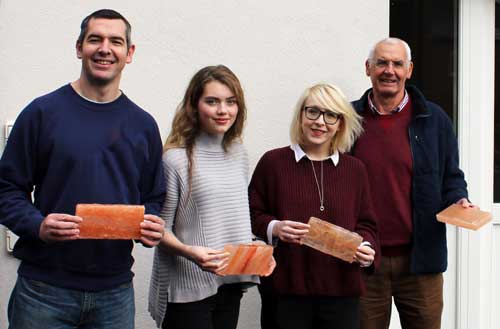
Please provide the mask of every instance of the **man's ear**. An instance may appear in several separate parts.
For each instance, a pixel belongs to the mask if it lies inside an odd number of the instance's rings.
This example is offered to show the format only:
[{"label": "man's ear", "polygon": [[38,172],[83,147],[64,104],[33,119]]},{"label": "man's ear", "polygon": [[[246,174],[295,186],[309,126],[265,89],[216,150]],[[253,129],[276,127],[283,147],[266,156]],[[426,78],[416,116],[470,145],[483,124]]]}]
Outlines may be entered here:
[{"label": "man's ear", "polygon": [[368,58],[365,62],[365,71],[367,76],[370,76],[370,64]]},{"label": "man's ear", "polygon": [[77,41],[75,46],[76,50],[77,58],[80,59],[82,58],[82,46],[81,42]]},{"label": "man's ear", "polygon": [[133,56],[135,52],[135,48],[136,49],[134,44],[131,44],[129,48],[128,49],[126,61],[127,64],[131,63],[132,61]]},{"label": "man's ear", "polygon": [[409,79],[411,78],[413,69],[413,63],[414,62],[410,61],[408,67],[407,74],[406,78]]}]

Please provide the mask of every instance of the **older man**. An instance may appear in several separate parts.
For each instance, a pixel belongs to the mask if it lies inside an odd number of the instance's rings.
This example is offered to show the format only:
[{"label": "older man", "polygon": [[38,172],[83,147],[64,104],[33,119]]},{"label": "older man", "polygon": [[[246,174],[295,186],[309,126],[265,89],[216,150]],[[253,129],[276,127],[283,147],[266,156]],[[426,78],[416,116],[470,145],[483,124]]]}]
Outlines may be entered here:
[{"label": "older man", "polygon": [[458,149],[451,122],[445,112],[437,105],[427,100],[417,88],[404,84],[411,76],[413,68],[410,49],[405,41],[395,38],[389,38],[376,42],[366,61],[366,75],[371,78],[372,87],[353,105],[364,120],[364,133],[357,142],[353,151],[354,155],[363,160],[368,170],[376,213],[378,217],[382,258],[380,268],[374,275],[366,277],[367,292],[361,301],[361,328],[388,328],[390,324],[392,297],[398,310],[403,328],[440,328],[443,305],[443,273],[447,267],[446,226],[436,220],[435,214],[454,202],[469,207],[464,176],[458,165]]},{"label": "older man", "polygon": [[[81,61],[81,73],[78,79],[34,100],[21,112],[14,126],[0,163],[0,222],[21,237],[14,247],[14,255],[21,260],[16,284],[11,296],[8,309],[9,328],[37,329],[42,328],[134,328],[134,297],[131,268],[133,261],[131,253],[133,242],[129,240],[79,240],[79,224],[83,219],[74,215],[76,203],[143,204],[147,212],[141,225],[141,243],[150,247],[159,243],[164,231],[164,221],[157,216],[165,197],[165,184],[161,162],[162,148],[158,128],[153,118],[130,100],[119,88],[122,71],[132,60],[135,48],[130,39],[130,24],[123,16],[112,10],[99,10],[86,17],[82,22],[80,35],[76,43],[76,55]],[[34,189],[34,202],[30,195]]]}]

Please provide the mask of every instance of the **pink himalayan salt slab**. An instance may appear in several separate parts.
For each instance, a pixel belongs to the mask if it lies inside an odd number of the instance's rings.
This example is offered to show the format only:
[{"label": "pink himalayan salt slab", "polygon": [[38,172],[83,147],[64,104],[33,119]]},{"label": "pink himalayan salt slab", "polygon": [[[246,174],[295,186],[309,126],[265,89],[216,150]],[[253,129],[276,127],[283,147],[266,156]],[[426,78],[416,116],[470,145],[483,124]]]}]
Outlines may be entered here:
[{"label": "pink himalayan salt slab", "polygon": [[483,211],[476,207],[465,208],[457,204],[453,204],[436,215],[438,221],[458,226],[464,228],[475,230],[477,230],[486,224],[491,221],[492,217],[491,213]]},{"label": "pink himalayan salt slab", "polygon": [[311,217],[308,223],[310,227],[309,231],[301,241],[303,244],[327,254],[341,259],[352,264],[356,252],[363,239],[359,234],[352,232],[341,227],[315,217]]},{"label": "pink himalayan salt slab", "polygon": [[268,275],[271,262],[272,261],[273,247],[269,245],[240,244],[234,245],[225,245],[223,250],[230,254],[228,266],[221,272],[219,274],[224,276],[227,275]]},{"label": "pink himalayan salt slab", "polygon": [[135,205],[107,204],[78,204],[76,208],[76,216],[82,217],[83,221],[79,226],[80,232],[79,239],[141,239],[140,224],[144,219],[144,214],[145,210],[144,206]]}]

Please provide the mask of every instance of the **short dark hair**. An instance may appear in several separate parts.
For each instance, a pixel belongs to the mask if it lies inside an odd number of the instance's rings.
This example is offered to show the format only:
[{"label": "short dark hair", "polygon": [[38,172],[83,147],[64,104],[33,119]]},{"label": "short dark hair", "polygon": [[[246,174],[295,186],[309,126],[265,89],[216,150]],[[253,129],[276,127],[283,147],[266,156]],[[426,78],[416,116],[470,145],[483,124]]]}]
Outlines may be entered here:
[{"label": "short dark hair", "polygon": [[77,40],[77,44],[82,44],[86,34],[88,30],[88,26],[89,22],[92,18],[117,19],[122,20],[126,26],[126,37],[127,47],[131,47],[131,26],[129,22],[128,22],[126,18],[116,11],[111,9],[101,9],[92,13],[83,19],[80,28],[81,29],[80,34]]}]

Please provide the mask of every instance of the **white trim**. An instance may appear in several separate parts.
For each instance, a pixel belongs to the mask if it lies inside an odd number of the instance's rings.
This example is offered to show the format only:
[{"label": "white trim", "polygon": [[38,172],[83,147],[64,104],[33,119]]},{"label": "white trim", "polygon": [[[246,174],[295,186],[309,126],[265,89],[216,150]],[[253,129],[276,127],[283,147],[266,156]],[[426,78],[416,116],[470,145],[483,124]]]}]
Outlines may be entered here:
[{"label": "white trim", "polygon": [[492,222],[493,225],[500,225],[500,203],[495,203],[492,205],[491,212],[493,217]]},{"label": "white trim", "polygon": [[[494,42],[495,20],[495,0],[459,0],[459,73],[458,132],[461,166],[466,175],[470,198],[474,204],[478,205],[483,209],[488,210],[492,207],[493,185],[493,158],[494,86]],[[488,225],[476,232],[463,229],[458,229],[457,244],[457,329],[491,329],[492,315],[491,271],[492,267],[492,225]]]}]

